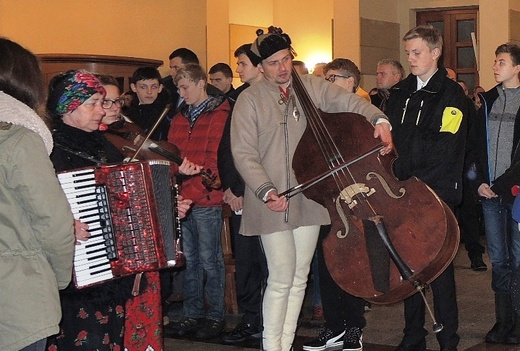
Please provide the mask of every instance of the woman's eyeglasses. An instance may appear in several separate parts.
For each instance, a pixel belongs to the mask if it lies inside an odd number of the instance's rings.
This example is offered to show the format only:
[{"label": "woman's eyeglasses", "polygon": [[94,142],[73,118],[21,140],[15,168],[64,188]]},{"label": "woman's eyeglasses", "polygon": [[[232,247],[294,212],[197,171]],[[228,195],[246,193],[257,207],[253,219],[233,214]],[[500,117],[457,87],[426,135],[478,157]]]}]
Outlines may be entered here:
[{"label": "woman's eyeglasses", "polygon": [[104,99],[102,103],[102,108],[104,109],[108,109],[112,108],[115,103],[117,105],[115,106],[122,107],[124,104],[124,99],[120,98],[112,100],[110,99]]},{"label": "woman's eyeglasses", "polygon": [[347,76],[341,75],[333,74],[327,78],[325,79],[328,81],[332,83],[334,83],[337,77],[338,78],[344,78],[346,79],[351,77],[352,76]]}]

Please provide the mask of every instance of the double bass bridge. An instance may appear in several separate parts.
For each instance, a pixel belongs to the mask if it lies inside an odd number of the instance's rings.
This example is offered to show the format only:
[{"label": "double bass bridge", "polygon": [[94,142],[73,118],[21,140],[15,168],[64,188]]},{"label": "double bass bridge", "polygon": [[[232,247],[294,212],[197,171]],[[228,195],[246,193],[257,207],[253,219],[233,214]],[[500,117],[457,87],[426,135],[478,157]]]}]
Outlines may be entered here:
[{"label": "double bass bridge", "polygon": [[347,204],[350,209],[352,209],[359,203],[354,197],[360,194],[365,197],[369,197],[377,191],[373,188],[370,188],[363,183],[355,183],[346,187],[342,190],[340,192],[339,198]]},{"label": "double bass bridge", "polygon": [[[341,201],[345,202],[350,210],[354,209],[358,204],[358,200],[354,198],[360,194],[365,199],[376,193],[376,188],[371,188],[364,183],[354,183],[342,189],[335,200],[336,210],[345,228],[345,232],[338,231],[335,235],[339,238],[344,238],[348,235],[349,229],[349,225],[348,216],[343,209],[341,205]],[[396,199],[402,198],[406,192],[406,188],[401,187],[398,194],[395,195],[385,179],[381,175],[376,172],[368,172],[366,175],[366,180],[369,181],[373,179],[377,179],[389,197]]]}]

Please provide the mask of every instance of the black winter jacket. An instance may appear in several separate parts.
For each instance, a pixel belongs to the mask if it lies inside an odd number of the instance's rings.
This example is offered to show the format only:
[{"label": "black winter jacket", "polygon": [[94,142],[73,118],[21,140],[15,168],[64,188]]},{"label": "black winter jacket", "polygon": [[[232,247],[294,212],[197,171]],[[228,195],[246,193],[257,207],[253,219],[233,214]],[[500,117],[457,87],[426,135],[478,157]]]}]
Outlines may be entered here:
[{"label": "black winter jacket", "polygon": [[[405,79],[392,87],[385,111],[392,125],[392,133],[398,156],[394,163],[394,172],[398,179],[405,180],[413,176],[417,177],[429,186],[449,205],[453,206],[458,204],[462,197],[462,182],[467,124],[466,118],[468,114],[466,97],[461,87],[455,82],[446,77],[446,70],[440,67],[425,87],[417,91],[417,79],[415,75],[411,74]],[[448,122],[453,123],[451,128],[447,128]]]},{"label": "black winter jacket", "polygon": [[[149,132],[165,109],[167,105],[171,103],[170,96],[163,89],[154,102],[150,104],[139,104],[139,100],[137,96],[134,97],[131,107],[127,110],[125,115],[129,118],[146,133]],[[154,132],[150,137],[153,140],[166,140],[171,120],[175,112],[175,108],[171,108],[161,122]]]}]

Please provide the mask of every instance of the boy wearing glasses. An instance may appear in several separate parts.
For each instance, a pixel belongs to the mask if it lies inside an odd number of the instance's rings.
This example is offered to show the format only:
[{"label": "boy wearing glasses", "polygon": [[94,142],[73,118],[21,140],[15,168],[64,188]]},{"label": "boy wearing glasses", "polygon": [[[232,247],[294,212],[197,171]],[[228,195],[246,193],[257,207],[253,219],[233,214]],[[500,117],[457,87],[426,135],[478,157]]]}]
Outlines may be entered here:
[{"label": "boy wearing glasses", "polygon": [[[147,133],[151,130],[166,107],[171,101],[169,95],[163,91],[163,87],[161,83],[161,77],[159,71],[153,67],[140,67],[134,73],[130,81],[130,85],[131,89],[135,94],[137,98],[133,100],[131,108],[127,111],[127,116],[135,123]],[[150,137],[153,140],[166,140],[169,126],[174,110],[170,110],[157,127]]]},{"label": "boy wearing glasses", "polygon": [[348,59],[342,58],[337,58],[325,65],[324,69],[325,79],[330,82],[338,85],[349,92],[354,93],[370,101],[370,97],[368,93],[359,86],[359,84],[361,77],[361,72],[354,62]]},{"label": "boy wearing glasses", "polygon": [[[346,332],[352,334],[356,332],[344,327],[347,326],[362,329],[364,325],[364,319],[363,315],[365,307],[365,301],[346,292],[335,283],[328,270],[325,262],[322,243],[330,231],[330,226],[323,226],[320,231],[317,248],[317,263],[322,304],[324,316],[326,321],[324,328],[317,338],[306,343],[302,346],[304,351],[323,351],[342,348],[342,350],[349,351],[362,350],[362,344],[354,342],[345,346],[344,339],[351,338],[352,335],[345,336]],[[356,93],[361,76],[361,72],[358,68],[350,59],[338,58],[326,64],[323,69],[325,79],[331,83],[339,86],[349,93]]]}]

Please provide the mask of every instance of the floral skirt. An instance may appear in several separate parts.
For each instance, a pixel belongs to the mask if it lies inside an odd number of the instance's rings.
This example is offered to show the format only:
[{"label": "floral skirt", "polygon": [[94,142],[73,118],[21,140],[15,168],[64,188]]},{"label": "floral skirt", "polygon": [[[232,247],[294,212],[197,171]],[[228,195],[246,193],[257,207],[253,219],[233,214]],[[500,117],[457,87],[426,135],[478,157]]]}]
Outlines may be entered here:
[{"label": "floral skirt", "polygon": [[159,272],[146,272],[147,286],[139,295],[128,300],[125,307],[126,311],[125,323],[124,344],[125,350],[132,351],[163,351],[162,318],[160,279]]},{"label": "floral skirt", "polygon": [[[128,284],[123,285],[119,279],[108,283],[91,291],[89,297],[78,298],[73,295],[64,294],[61,299],[62,311],[63,316],[60,325],[60,333],[48,339],[47,351],[146,351],[163,351],[161,294],[159,272],[149,272],[145,273],[147,284],[137,297],[128,298],[131,286],[133,282],[133,277],[124,278]],[[120,289],[121,294],[113,294],[114,290]]]},{"label": "floral skirt", "polygon": [[60,325],[60,333],[48,339],[47,348],[48,351],[89,351],[95,350],[100,351],[122,351],[125,315],[124,310],[124,304],[115,302],[107,304],[98,305],[90,303],[81,303],[75,300],[61,299],[63,315]]}]

